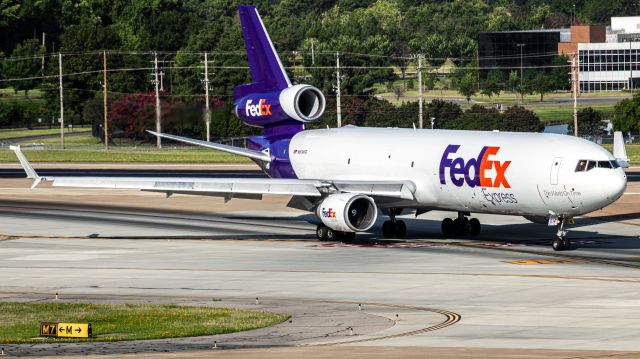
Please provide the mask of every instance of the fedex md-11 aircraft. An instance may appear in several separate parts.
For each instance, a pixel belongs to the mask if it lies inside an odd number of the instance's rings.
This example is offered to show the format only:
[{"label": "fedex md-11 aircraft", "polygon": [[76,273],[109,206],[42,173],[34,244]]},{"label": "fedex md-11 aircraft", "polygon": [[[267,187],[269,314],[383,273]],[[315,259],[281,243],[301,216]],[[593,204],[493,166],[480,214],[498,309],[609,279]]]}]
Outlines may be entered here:
[{"label": "fedex md-11 aircraft", "polygon": [[356,233],[370,230],[380,214],[390,217],[381,228],[385,238],[405,237],[406,224],[396,217],[406,211],[415,211],[417,215],[432,210],[450,211],[456,215],[441,222],[443,236],[479,235],[481,227],[477,218],[469,218],[472,213],[516,215],[557,227],[557,233],[552,245],[555,250],[570,249],[566,226],[574,218],[612,204],[624,193],[627,179],[621,165],[628,165],[621,134],[616,135],[614,156],[600,146],[580,138],[550,134],[420,129],[343,127],[304,131],[305,124],[320,118],[325,108],[325,99],[321,91],[311,85],[291,84],[255,6],[240,6],[239,10],[252,81],[234,88],[235,113],[246,124],[263,128],[264,135],[249,137],[247,149],[149,131],[159,137],[249,157],[271,178],[254,179],[57,177],[44,179],[35,172],[18,147],[14,149],[28,176],[35,180],[34,187],[42,180],[53,181],[53,186],[130,189],[176,194],[186,194],[259,199],[268,194],[291,195],[290,207],[311,211],[318,217],[317,235],[318,239],[353,239]]}]

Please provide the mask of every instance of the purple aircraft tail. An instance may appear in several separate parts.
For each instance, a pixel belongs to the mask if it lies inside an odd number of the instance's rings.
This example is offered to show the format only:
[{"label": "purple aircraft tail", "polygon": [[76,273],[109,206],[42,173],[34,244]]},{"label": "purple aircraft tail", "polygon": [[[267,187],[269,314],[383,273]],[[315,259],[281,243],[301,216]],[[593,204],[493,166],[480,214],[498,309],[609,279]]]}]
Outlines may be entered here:
[{"label": "purple aircraft tail", "polygon": [[288,154],[289,142],[294,135],[304,129],[304,123],[318,119],[325,111],[325,99],[321,91],[310,85],[301,84],[293,85],[288,77],[255,6],[241,5],[239,11],[251,75],[252,83],[236,86],[233,92],[236,116],[250,126],[260,127],[264,129],[264,136],[249,137],[248,146],[251,150],[269,153],[272,159],[266,171],[273,177],[294,177]]},{"label": "purple aircraft tail", "polygon": [[233,94],[237,116],[247,124],[264,128],[266,139],[286,135],[291,136],[296,132],[303,130],[303,124],[314,120],[320,117],[324,111],[325,101],[323,94],[315,87],[303,84],[292,85],[285,71],[271,40],[255,7],[247,5],[243,5],[238,7],[240,16],[251,75],[252,83],[240,85],[235,88]]},{"label": "purple aircraft tail", "polygon": [[285,71],[255,6],[240,5],[238,9],[241,22],[250,69],[252,79],[253,83],[237,86],[234,91],[234,100],[239,100],[249,94],[270,91],[282,90],[292,86],[289,78]]}]

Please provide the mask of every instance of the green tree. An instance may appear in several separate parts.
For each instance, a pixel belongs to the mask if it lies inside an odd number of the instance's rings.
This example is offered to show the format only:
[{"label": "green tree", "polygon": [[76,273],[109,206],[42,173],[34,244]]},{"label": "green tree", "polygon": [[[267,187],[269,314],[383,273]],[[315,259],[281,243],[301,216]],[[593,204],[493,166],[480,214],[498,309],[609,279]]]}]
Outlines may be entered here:
[{"label": "green tree", "polygon": [[41,61],[41,57],[45,52],[38,40],[34,39],[29,39],[22,42],[16,46],[11,55],[14,59],[4,62],[3,68],[6,76],[10,78],[20,79],[22,80],[12,81],[11,83],[16,93],[23,90],[25,97],[28,97],[28,91],[37,87],[42,80],[35,78],[42,74]]},{"label": "green tree", "polygon": [[[603,121],[603,116],[601,112],[591,107],[585,107],[587,108],[580,109],[577,114],[578,126],[578,136],[602,136],[605,132],[605,124]],[[573,122],[570,122],[569,127],[569,133],[573,133]]]},{"label": "green tree", "polygon": [[494,108],[486,108],[483,106],[475,104],[456,119],[448,122],[448,128],[454,129],[473,130],[481,130],[490,131],[499,128],[503,116]]},{"label": "green tree", "polygon": [[503,6],[498,6],[493,9],[492,13],[488,15],[487,22],[487,31],[493,32],[510,30],[513,25],[511,12],[507,8]]},{"label": "green tree", "polygon": [[474,71],[466,69],[459,69],[454,76],[456,86],[458,87],[458,92],[466,98],[469,103],[471,98],[477,91],[477,77]]},{"label": "green tree", "polygon": [[520,81],[519,77],[518,72],[514,70],[509,73],[508,82],[508,86],[510,89],[512,93],[516,93],[518,88],[520,85]]},{"label": "green tree", "polygon": [[438,99],[434,99],[428,104],[427,104],[425,112],[426,116],[425,117],[426,121],[430,121],[432,117],[434,120],[434,128],[449,128],[449,122],[454,120],[458,118],[462,113],[462,109],[458,104],[451,102]]},{"label": "green tree", "polygon": [[531,83],[533,92],[540,94],[540,102],[543,102],[544,95],[552,91],[553,87],[552,81],[548,74],[546,74],[543,72],[538,72]]},{"label": "green tree", "polygon": [[614,130],[626,132],[632,131],[636,131],[640,129],[640,94],[636,93],[631,99],[624,99],[617,103],[614,107],[612,123]]},{"label": "green tree", "polygon": [[487,74],[487,78],[484,83],[481,92],[484,95],[489,97],[490,102],[493,95],[498,96],[502,90],[503,80],[503,74],[501,71],[493,69]]},{"label": "green tree", "polygon": [[511,106],[503,114],[499,129],[502,131],[525,132],[539,132],[543,130],[544,126],[537,115],[532,111],[520,106]]},{"label": "green tree", "polygon": [[554,57],[552,63],[552,68],[549,75],[552,90],[568,90],[570,87],[570,77],[569,73],[570,71],[569,58],[565,55],[561,55]]}]

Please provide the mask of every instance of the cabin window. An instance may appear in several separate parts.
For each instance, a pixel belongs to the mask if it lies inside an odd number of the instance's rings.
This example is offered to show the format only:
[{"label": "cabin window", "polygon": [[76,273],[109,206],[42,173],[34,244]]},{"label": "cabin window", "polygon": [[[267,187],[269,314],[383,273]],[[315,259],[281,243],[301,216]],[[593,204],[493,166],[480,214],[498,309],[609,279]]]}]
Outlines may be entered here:
[{"label": "cabin window", "polygon": [[580,160],[577,165],[575,171],[576,172],[581,172],[586,171],[587,163],[589,161],[585,160]]}]

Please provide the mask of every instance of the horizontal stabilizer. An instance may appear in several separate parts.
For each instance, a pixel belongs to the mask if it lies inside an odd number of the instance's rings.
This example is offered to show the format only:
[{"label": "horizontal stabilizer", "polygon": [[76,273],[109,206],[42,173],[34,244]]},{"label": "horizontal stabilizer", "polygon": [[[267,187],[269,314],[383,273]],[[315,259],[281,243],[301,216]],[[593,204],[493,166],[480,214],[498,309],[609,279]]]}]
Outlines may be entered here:
[{"label": "horizontal stabilizer", "polygon": [[162,138],[169,139],[197,146],[204,147],[221,151],[245,157],[264,162],[271,162],[271,158],[268,154],[243,148],[199,140],[178,136],[154,132],[155,131],[147,131],[148,133]]}]

